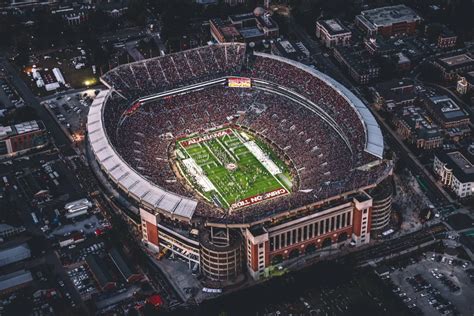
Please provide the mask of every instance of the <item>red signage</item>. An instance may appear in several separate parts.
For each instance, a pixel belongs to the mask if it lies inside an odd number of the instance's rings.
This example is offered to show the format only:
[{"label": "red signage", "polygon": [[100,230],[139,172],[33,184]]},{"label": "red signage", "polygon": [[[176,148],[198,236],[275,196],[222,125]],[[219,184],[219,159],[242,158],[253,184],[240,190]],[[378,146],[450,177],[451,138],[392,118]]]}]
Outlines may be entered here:
[{"label": "red signage", "polygon": [[229,87],[244,88],[250,88],[251,86],[251,79],[249,78],[242,78],[238,77],[240,78],[229,78],[228,81],[228,85]]},{"label": "red signage", "polygon": [[232,204],[230,208],[236,209],[252,205],[263,201],[282,196],[288,194],[288,191],[284,188],[280,188],[273,191],[268,192],[263,194],[254,196],[244,199]]},{"label": "red signage", "polygon": [[132,114],[138,110],[140,108],[141,104],[140,102],[137,102],[131,106],[126,112],[125,114],[127,115],[131,115]]}]

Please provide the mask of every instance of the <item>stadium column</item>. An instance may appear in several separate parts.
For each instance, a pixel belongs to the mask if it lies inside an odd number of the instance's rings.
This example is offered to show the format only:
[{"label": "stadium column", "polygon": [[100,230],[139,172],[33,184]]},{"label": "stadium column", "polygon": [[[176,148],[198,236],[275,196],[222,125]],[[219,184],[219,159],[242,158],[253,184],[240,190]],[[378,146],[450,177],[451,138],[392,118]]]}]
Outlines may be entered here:
[{"label": "stadium column", "polygon": [[142,238],[143,242],[147,244],[152,251],[159,251],[159,243],[158,222],[157,215],[142,208],[140,208],[140,214],[142,226]]},{"label": "stadium column", "polygon": [[370,221],[372,206],[372,198],[364,192],[360,192],[353,200],[354,205],[353,214],[353,233],[352,238],[355,242],[357,246],[368,243],[370,240],[370,229],[371,225]]},{"label": "stadium column", "polygon": [[253,279],[258,280],[263,276],[265,268],[269,265],[269,235],[267,231],[262,227],[258,227],[257,229],[252,228],[246,229],[245,233],[246,245],[246,257],[247,265],[249,272]]}]

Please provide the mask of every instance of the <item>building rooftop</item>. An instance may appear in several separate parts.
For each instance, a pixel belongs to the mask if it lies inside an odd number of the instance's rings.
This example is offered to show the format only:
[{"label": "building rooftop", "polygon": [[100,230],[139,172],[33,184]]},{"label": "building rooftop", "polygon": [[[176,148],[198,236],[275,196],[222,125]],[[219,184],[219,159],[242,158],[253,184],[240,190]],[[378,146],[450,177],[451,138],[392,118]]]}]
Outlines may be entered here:
[{"label": "building rooftop", "polygon": [[93,254],[94,255],[89,255],[86,257],[86,261],[90,269],[94,275],[101,288],[105,288],[106,286],[110,284],[115,283],[107,267],[105,267],[103,262],[98,256]]},{"label": "building rooftop", "polygon": [[30,249],[26,243],[25,243],[9,248],[0,250],[0,267],[6,266],[6,265],[20,261],[31,257],[31,253]]},{"label": "building rooftop", "polygon": [[430,98],[429,97],[430,102],[428,102],[431,109],[435,112],[439,114],[443,117],[445,121],[455,121],[463,119],[470,117],[454,100],[447,96],[435,96]]},{"label": "building rooftop", "polygon": [[256,237],[262,235],[266,233],[266,231],[262,225],[257,225],[249,228],[249,230],[254,237]]},{"label": "building rooftop", "polygon": [[409,22],[416,22],[421,20],[421,18],[414,10],[410,8],[405,5],[398,5],[394,6],[389,6],[363,11],[362,10],[361,14],[367,21],[371,23],[376,27],[380,27],[387,26],[398,23]]},{"label": "building rooftop", "polygon": [[306,57],[308,57],[307,56],[303,50],[307,50],[301,42],[296,43],[291,41],[286,40],[282,40],[280,41],[275,41],[273,44],[272,52],[287,58],[295,60],[300,60]]},{"label": "building rooftop", "polygon": [[440,57],[435,61],[439,64],[445,68],[449,70],[450,69],[454,69],[464,67],[474,66],[474,59],[470,53],[459,53],[455,54],[451,54],[443,57]]},{"label": "building rooftop", "polygon": [[229,16],[230,21],[234,22],[232,23],[247,21],[247,20],[251,20],[255,18],[255,16],[252,11],[248,13],[233,15]]},{"label": "building rooftop", "polygon": [[471,72],[467,72],[464,76],[466,80],[469,84],[474,85],[474,71],[469,71]]},{"label": "building rooftop", "polygon": [[278,26],[274,20],[268,15],[265,15],[261,16],[257,16],[256,19],[261,26],[270,29],[274,29],[278,28]]},{"label": "building rooftop", "polygon": [[436,138],[442,136],[439,128],[436,124],[428,122],[427,119],[428,115],[422,108],[413,106],[409,106],[399,110],[402,114],[397,116],[409,127],[412,132],[416,134],[418,138],[427,139],[431,139]]},{"label": "building rooftop", "polygon": [[474,166],[473,162],[468,160],[468,158],[464,156],[461,152],[455,151],[457,152],[452,152],[447,154],[450,158],[452,162],[456,164],[458,168],[467,174],[474,174]]},{"label": "building rooftop", "polygon": [[33,281],[33,278],[31,272],[26,270],[20,270],[4,275],[0,276],[0,292],[2,292],[11,288]]},{"label": "building rooftop", "polygon": [[223,20],[219,18],[211,19],[210,22],[217,28],[224,37],[226,41],[237,41],[243,39],[250,41],[254,39],[256,40],[260,37],[264,37],[264,33],[268,30],[278,30],[278,26],[269,15],[259,15],[257,16],[253,13],[244,13],[246,14],[232,15],[226,20]]},{"label": "building rooftop", "polygon": [[116,248],[112,248],[109,254],[112,260],[122,275],[124,279],[128,281],[131,276],[136,275],[136,274],[125,260],[121,253]]},{"label": "building rooftop", "polygon": [[263,32],[259,29],[256,27],[250,27],[248,28],[244,28],[240,29],[240,34],[246,39],[248,39],[261,36],[263,35]]},{"label": "building rooftop", "polygon": [[464,183],[469,182],[474,182],[474,157],[469,151],[465,150],[455,150],[457,151],[445,152],[443,151],[436,154],[437,157],[443,162],[447,164],[447,167],[452,169],[454,175],[459,181]]},{"label": "building rooftop", "polygon": [[474,61],[469,55],[465,54],[459,54],[461,55],[449,56],[451,57],[440,58],[441,61],[448,65],[452,66],[456,66]]},{"label": "building rooftop", "polygon": [[337,19],[330,19],[326,20],[321,20],[317,22],[324,27],[331,35],[335,35],[339,34],[350,33],[350,30],[346,27]]},{"label": "building rooftop", "polygon": [[396,103],[409,100],[413,100],[416,98],[416,94],[414,90],[414,82],[409,79],[400,79],[396,80],[392,80],[381,83],[375,85],[375,91],[382,97],[383,97],[386,102],[390,102],[392,101]]},{"label": "building rooftop", "polygon": [[25,122],[9,126],[0,126],[0,138],[11,137],[9,136],[19,135],[35,131],[42,129],[44,129],[43,125],[41,121],[27,121],[29,122]]},{"label": "building rooftop", "polygon": [[352,69],[354,69],[360,75],[368,74],[371,70],[376,68],[380,68],[378,64],[374,60],[372,56],[364,49],[361,49],[352,47],[348,47],[340,46],[335,49],[350,65]]},{"label": "building rooftop", "polygon": [[439,36],[446,38],[451,37],[455,37],[457,36],[455,32],[448,28],[447,26],[443,25]]}]

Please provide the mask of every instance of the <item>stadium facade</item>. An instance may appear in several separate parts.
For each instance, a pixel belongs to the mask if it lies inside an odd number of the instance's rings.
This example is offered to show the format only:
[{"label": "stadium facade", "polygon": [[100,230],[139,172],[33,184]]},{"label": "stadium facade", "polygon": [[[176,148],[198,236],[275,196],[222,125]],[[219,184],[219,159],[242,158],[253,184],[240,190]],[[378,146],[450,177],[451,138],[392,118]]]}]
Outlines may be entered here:
[{"label": "stadium facade", "polygon": [[[141,220],[142,240],[151,253],[159,253],[167,249],[188,262],[191,269],[198,270],[210,280],[233,282],[247,272],[256,280],[272,275],[273,268],[295,261],[299,257],[314,253],[324,255],[343,247],[364,245],[370,241],[373,200],[369,193],[392,172],[392,162],[383,159],[384,144],[379,126],[366,106],[346,88],[326,75],[302,64],[280,57],[246,50],[245,44],[230,43],[207,46],[117,67],[100,78],[108,89],[99,93],[89,110],[87,127],[89,144],[96,161],[113,186],[137,206]],[[251,132],[276,148],[284,161],[292,167],[291,193],[240,208],[224,207],[212,199],[207,199],[175,171],[176,141],[180,136],[216,129],[223,126],[230,126]]]}]

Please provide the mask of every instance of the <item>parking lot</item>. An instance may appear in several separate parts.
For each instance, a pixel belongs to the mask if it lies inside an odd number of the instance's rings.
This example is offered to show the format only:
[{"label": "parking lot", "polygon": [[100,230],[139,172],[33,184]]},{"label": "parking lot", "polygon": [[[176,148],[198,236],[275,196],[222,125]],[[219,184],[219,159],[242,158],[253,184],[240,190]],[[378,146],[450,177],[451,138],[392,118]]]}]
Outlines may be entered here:
[{"label": "parking lot", "polygon": [[[6,79],[0,78],[0,103],[3,103],[5,108],[8,109],[16,107],[16,108],[20,107],[24,105],[24,102],[17,92],[12,86]],[[0,108],[1,111],[3,109],[1,108]]]},{"label": "parking lot", "polygon": [[63,129],[67,130],[74,140],[78,140],[82,139],[87,116],[88,108],[91,104],[98,90],[89,89],[81,92],[77,92],[53,97],[41,103],[49,110],[49,111],[58,123],[63,126]]},{"label": "parking lot", "polygon": [[67,272],[67,273],[74,285],[76,289],[85,300],[93,294],[97,292],[97,290],[93,280],[88,271],[84,265],[81,265],[77,267]]},{"label": "parking lot", "polygon": [[63,265],[70,265],[81,264],[85,262],[86,257],[90,254],[99,254],[105,252],[105,243],[94,238],[94,239],[91,238],[81,243],[69,245],[60,249],[60,258]]},{"label": "parking lot", "polygon": [[411,260],[409,266],[390,272],[390,279],[394,284],[393,292],[400,296],[408,306],[413,308],[426,315],[471,315],[474,308],[474,289],[467,270],[471,267],[471,263],[467,261],[457,259],[445,254],[427,253],[418,262]]}]

